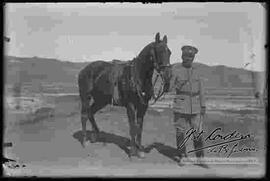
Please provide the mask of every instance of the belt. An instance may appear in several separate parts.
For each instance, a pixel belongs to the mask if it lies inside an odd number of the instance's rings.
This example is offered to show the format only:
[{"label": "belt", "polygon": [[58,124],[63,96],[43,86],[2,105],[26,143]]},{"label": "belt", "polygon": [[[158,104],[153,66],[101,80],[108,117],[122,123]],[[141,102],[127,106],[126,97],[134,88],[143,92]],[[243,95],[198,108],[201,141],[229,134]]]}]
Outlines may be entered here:
[{"label": "belt", "polygon": [[177,91],[176,93],[177,95],[175,96],[180,95],[188,95],[194,97],[192,96],[197,96],[201,93],[199,91],[197,92],[181,91]]}]

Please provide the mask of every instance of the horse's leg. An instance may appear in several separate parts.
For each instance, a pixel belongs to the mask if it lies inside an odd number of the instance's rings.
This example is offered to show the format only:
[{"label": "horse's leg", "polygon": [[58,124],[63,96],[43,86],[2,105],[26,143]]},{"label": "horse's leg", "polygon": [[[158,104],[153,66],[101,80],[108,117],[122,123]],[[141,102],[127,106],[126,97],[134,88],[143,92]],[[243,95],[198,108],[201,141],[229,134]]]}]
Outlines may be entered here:
[{"label": "horse's leg", "polygon": [[106,106],[106,103],[103,101],[96,101],[96,99],[92,105],[91,105],[89,110],[88,111],[88,117],[90,122],[92,126],[93,132],[91,135],[90,140],[92,143],[96,142],[98,134],[100,131],[96,123],[94,116],[95,113],[99,110]]},{"label": "horse's leg", "polygon": [[133,104],[129,103],[127,106],[127,112],[129,124],[131,141],[130,156],[129,154],[130,158],[132,156],[137,156],[137,149],[135,140],[136,132],[135,115],[135,108]]},{"label": "horse's leg", "polygon": [[144,118],[147,108],[147,106],[142,105],[141,107],[140,105],[137,111],[137,130],[136,139],[136,143],[139,148],[138,156],[142,158],[144,157],[143,146],[141,144],[142,134],[143,128],[143,124]]},{"label": "horse's leg", "polygon": [[82,131],[82,141],[81,143],[83,147],[85,147],[86,137],[87,139],[86,134],[86,123],[88,118],[87,114],[88,106],[88,100],[86,99],[81,99],[82,106],[81,107],[81,115]]},{"label": "horse's leg", "polygon": [[81,101],[81,114],[82,132],[82,137],[83,135],[82,142],[82,146],[85,147],[86,140],[87,138],[86,129],[86,125],[88,117],[89,104],[91,99],[92,99],[91,94],[91,92],[93,88],[93,86],[91,78],[89,80],[88,76],[86,76],[85,72],[80,72],[78,76],[78,83],[79,93]]}]

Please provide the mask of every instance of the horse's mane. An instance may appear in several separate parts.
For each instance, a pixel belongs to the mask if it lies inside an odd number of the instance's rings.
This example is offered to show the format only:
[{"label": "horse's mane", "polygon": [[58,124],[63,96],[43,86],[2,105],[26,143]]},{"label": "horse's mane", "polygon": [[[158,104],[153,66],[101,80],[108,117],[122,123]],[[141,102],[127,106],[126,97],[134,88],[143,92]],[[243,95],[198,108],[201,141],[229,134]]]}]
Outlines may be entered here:
[{"label": "horse's mane", "polygon": [[112,60],[112,63],[118,63],[122,64],[120,63],[125,63],[129,64],[134,65],[135,62],[141,60],[145,59],[142,57],[145,57],[147,52],[149,52],[149,49],[152,48],[152,47],[155,42],[152,42],[150,43],[143,48],[140,52],[139,55],[136,56],[130,60],[125,61],[121,60],[115,59]]},{"label": "horse's mane", "polygon": [[146,53],[149,52],[149,49],[152,48],[155,43],[156,42],[152,42],[150,43],[143,48],[140,52],[138,56],[141,57],[147,56],[146,55]]}]

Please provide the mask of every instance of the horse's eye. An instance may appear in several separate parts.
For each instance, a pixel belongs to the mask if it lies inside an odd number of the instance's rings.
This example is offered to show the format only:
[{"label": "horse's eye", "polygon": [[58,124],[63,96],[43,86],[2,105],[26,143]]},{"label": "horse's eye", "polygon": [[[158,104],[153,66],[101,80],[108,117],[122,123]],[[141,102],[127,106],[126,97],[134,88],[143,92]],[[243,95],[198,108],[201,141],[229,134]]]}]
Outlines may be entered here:
[{"label": "horse's eye", "polygon": [[168,52],[170,55],[171,52],[169,48],[167,47],[166,46],[165,51]]}]

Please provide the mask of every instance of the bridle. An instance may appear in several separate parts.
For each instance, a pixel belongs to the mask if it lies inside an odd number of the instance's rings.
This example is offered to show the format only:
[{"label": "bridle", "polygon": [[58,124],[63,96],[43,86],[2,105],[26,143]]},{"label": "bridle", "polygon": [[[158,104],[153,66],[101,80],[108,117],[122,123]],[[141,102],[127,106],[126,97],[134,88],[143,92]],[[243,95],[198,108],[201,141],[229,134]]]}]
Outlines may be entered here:
[{"label": "bridle", "polygon": [[[155,71],[156,69],[157,74],[155,78],[154,84],[152,86],[152,94],[151,96],[154,100],[154,102],[150,105],[155,104],[155,103],[158,99],[164,95],[165,91],[163,89],[165,80],[164,82],[164,78],[162,73],[161,73],[166,67],[170,67],[171,66],[170,64],[166,65],[160,65],[156,62],[159,62],[155,47],[153,45],[152,48],[152,56],[149,58],[152,59],[154,66]],[[137,76],[138,76],[136,71],[135,61],[132,61],[131,66],[133,66],[134,75],[133,75],[135,80],[134,81],[135,85],[134,85],[139,97],[142,104],[144,105],[148,105],[148,102],[144,99],[145,94],[141,89],[141,83],[138,78]],[[161,77],[161,80],[162,82],[157,95],[154,94],[154,87],[159,77]],[[133,59],[139,59],[139,57],[137,57]]]},{"label": "bridle", "polygon": [[[163,97],[165,96],[164,85],[165,84],[164,81],[165,83],[164,79],[163,74],[162,74],[159,72],[158,71],[155,77],[154,82],[152,86],[152,90],[153,94],[152,96],[154,101],[149,105],[151,105],[155,104],[163,95]],[[159,88],[158,91],[157,95],[155,95],[154,90],[154,88],[156,84],[159,77],[161,78],[161,83]],[[171,67],[169,66],[171,65],[167,66],[165,67]]]},{"label": "bridle", "polygon": [[[165,83],[163,74],[160,72],[166,68],[172,66],[169,64],[164,65],[160,65],[156,62],[160,62],[157,57],[158,57],[157,54],[156,49],[153,45],[153,53],[152,53],[154,61],[154,69],[155,69],[157,73],[152,86],[152,96],[154,100],[153,103],[149,104],[151,105],[155,104],[159,98],[160,99],[164,94],[165,97],[164,85]],[[157,95],[155,95],[154,90],[154,88],[156,84],[159,77],[161,78],[161,84],[159,89]]]}]

